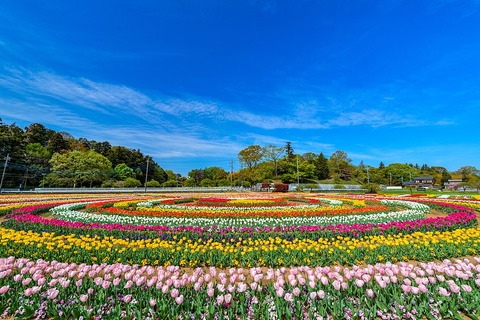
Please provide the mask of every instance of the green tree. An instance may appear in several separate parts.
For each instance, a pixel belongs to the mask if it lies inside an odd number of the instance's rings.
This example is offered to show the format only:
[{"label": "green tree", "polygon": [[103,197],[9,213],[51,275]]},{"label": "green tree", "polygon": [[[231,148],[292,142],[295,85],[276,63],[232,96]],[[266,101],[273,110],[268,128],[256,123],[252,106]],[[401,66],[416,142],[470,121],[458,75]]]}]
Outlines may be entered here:
[{"label": "green tree", "polygon": [[327,159],[322,152],[321,152],[317,158],[316,157],[315,166],[315,174],[317,178],[317,179],[322,180],[328,179],[330,173],[328,165],[328,161]]},{"label": "green tree", "polygon": [[328,163],[329,171],[334,175],[336,179],[341,178],[345,178],[349,176],[352,170],[351,167],[351,160],[348,156],[346,152],[339,150],[333,153],[329,158]]},{"label": "green tree", "polygon": [[134,188],[141,187],[142,185],[142,184],[138,179],[132,178],[127,178],[124,182],[124,187],[129,188]]},{"label": "green tree", "polygon": [[294,159],[294,149],[292,147],[291,142],[287,142],[285,148],[286,157],[289,161],[293,161]]},{"label": "green tree", "polygon": [[27,144],[34,143],[38,143],[44,147],[46,147],[51,137],[54,133],[54,131],[46,128],[44,125],[37,123],[33,123],[26,127],[24,131],[24,135],[25,141]]},{"label": "green tree", "polygon": [[165,187],[177,187],[178,185],[178,184],[177,180],[169,180],[163,183],[164,188]]},{"label": "green tree", "polygon": [[69,150],[69,146],[68,141],[64,139],[62,135],[60,133],[56,132],[56,133],[52,134],[47,144],[47,149],[50,153],[54,154],[55,153],[62,153],[68,150]]},{"label": "green tree", "polygon": [[203,179],[200,183],[200,186],[203,187],[214,187],[216,185],[214,181],[208,178]]},{"label": "green tree", "polygon": [[225,179],[228,175],[228,173],[222,168],[214,166],[215,167],[208,167],[203,170],[204,174],[204,178],[207,178],[217,182],[220,180]]},{"label": "green tree", "polygon": [[183,184],[186,187],[194,187],[196,186],[196,182],[193,178],[189,178],[185,180]]},{"label": "green tree", "polygon": [[54,154],[50,161],[53,177],[61,178],[62,183],[68,185],[75,187],[80,184],[80,186],[89,182],[91,187],[93,183],[99,184],[107,179],[109,173],[111,172],[112,168],[111,162],[105,157],[91,150],[87,152],[73,151],[63,154]]},{"label": "green tree", "polygon": [[157,188],[161,187],[161,185],[158,181],[154,180],[150,180],[149,182],[148,180],[147,187],[152,188]]},{"label": "green tree", "polygon": [[464,182],[468,182],[468,181],[471,176],[472,175],[476,175],[480,172],[479,171],[476,167],[472,166],[464,166],[460,168],[459,168],[457,172],[457,174],[461,175],[461,177]]},{"label": "green tree", "polygon": [[135,178],[136,176],[134,170],[128,166],[124,163],[123,163],[116,165],[114,169],[114,178],[118,180],[125,180],[128,178]]},{"label": "green tree", "polygon": [[401,185],[405,182],[410,180],[410,177],[417,175],[417,170],[407,164],[394,163],[388,165],[383,171],[386,177],[391,185],[397,185],[397,186]]},{"label": "green tree", "polygon": [[472,188],[476,189],[478,193],[480,190],[480,176],[473,174],[471,174],[468,179],[466,183],[466,186]]},{"label": "green tree", "polygon": [[262,153],[266,159],[268,161],[272,161],[274,164],[274,172],[276,178],[278,175],[277,164],[278,166],[278,161],[285,151],[285,148],[281,147],[278,147],[271,144],[270,144],[265,147],[262,148]]},{"label": "green tree", "polygon": [[205,177],[205,173],[204,170],[200,169],[193,169],[195,170],[191,170],[188,174],[188,177],[193,180],[194,184],[194,186],[199,184]]},{"label": "green tree", "polygon": [[240,151],[238,154],[239,161],[248,168],[251,169],[255,168],[260,161],[262,160],[263,156],[262,148],[258,145],[252,145]]}]

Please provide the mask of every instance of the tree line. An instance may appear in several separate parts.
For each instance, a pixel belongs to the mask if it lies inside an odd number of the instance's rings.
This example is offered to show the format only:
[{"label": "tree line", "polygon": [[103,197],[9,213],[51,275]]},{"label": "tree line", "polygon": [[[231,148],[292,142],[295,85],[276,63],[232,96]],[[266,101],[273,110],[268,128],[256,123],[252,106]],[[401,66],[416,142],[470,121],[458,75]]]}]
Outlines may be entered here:
[{"label": "tree line", "polygon": [[177,180],[179,175],[170,170],[164,170],[149,156],[144,154],[138,149],[131,149],[124,146],[113,146],[107,141],[100,142],[83,138],[76,139],[67,132],[57,132],[47,128],[42,124],[34,123],[22,129],[14,123],[9,125],[4,123],[0,117],[0,142],[1,166],[5,171],[3,188],[26,188],[47,186],[52,187],[136,187],[143,186],[148,175],[147,186],[158,187],[168,182],[177,185]]},{"label": "tree line", "polygon": [[480,189],[480,171],[472,166],[464,166],[452,172],[441,166],[393,163],[386,165],[381,161],[377,167],[366,165],[362,161],[355,166],[345,151],[339,150],[328,156],[321,152],[295,153],[292,144],[288,141],[284,146],[266,145],[251,145],[238,152],[240,168],[234,171],[232,166],[228,172],[223,168],[217,166],[193,169],[185,177],[170,170],[164,170],[148,155],[143,154],[139,149],[131,149],[124,146],[113,146],[107,141],[100,142],[83,138],[75,138],[67,132],[56,132],[36,122],[22,129],[15,124],[5,124],[0,117],[0,154],[3,159],[0,168],[6,169],[2,188],[62,187],[135,187],[144,186],[153,187],[200,186],[204,187],[221,186],[240,186],[249,187],[257,183],[294,183],[313,184],[320,183],[376,185],[400,185],[418,176],[432,176],[436,186],[440,187],[451,178],[461,179],[463,186]]}]

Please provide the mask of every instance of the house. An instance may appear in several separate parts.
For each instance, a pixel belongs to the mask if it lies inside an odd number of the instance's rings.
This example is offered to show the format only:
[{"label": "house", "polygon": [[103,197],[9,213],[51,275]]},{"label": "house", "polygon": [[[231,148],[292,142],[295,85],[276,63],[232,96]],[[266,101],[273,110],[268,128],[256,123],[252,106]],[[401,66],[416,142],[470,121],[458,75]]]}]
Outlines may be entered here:
[{"label": "house", "polygon": [[454,190],[452,189],[457,189],[462,183],[462,179],[450,179],[446,182],[444,182],[444,188],[447,189]]},{"label": "house", "polygon": [[408,187],[425,188],[432,188],[434,185],[433,176],[422,176],[418,177],[415,177],[410,181],[403,183],[404,187]]}]

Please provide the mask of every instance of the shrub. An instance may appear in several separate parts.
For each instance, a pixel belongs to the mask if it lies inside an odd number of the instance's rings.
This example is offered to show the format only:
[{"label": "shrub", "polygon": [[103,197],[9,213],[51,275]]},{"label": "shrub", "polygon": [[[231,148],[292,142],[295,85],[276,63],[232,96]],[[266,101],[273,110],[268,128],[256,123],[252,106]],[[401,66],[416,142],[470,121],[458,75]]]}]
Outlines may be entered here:
[{"label": "shrub", "polygon": [[158,181],[154,180],[150,180],[152,181],[147,182],[147,187],[157,188],[161,187],[161,185]]},{"label": "shrub", "polygon": [[178,186],[178,182],[175,180],[169,180],[163,183],[164,188],[165,187],[176,187]]},{"label": "shrub", "polygon": [[366,189],[366,193],[378,193],[378,192],[380,189],[380,185],[373,183],[368,183],[362,186],[364,187],[362,188]]},{"label": "shrub", "polygon": [[211,187],[215,186],[215,182],[212,180],[208,178],[203,179],[200,183],[200,186],[203,187]]},{"label": "shrub", "polygon": [[115,182],[116,181],[109,179],[111,180],[107,180],[101,184],[101,187],[104,188],[110,188],[114,186]]},{"label": "shrub", "polygon": [[222,179],[218,181],[218,186],[229,186],[231,185],[231,181],[230,181],[227,179]]},{"label": "shrub", "polygon": [[135,187],[140,187],[142,185],[140,181],[136,179],[132,178],[127,178],[124,182],[124,186],[128,188]]},{"label": "shrub", "polygon": [[124,188],[125,186],[125,181],[115,181],[115,183],[113,185],[114,188]]},{"label": "shrub", "polygon": [[289,188],[288,184],[282,184],[278,183],[280,184],[274,184],[274,190],[272,191],[277,192],[288,192],[288,186]]}]

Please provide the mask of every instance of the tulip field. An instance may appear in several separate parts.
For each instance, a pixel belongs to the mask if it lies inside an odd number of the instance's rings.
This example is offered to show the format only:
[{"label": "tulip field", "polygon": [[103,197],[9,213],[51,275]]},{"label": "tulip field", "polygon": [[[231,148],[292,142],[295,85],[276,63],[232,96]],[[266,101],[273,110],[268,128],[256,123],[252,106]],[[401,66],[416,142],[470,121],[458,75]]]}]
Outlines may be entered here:
[{"label": "tulip field", "polygon": [[392,196],[301,193],[290,194],[262,193],[225,193],[221,194],[150,194],[0,195],[0,318],[31,319],[338,319],[480,319],[480,199],[474,197]]}]

